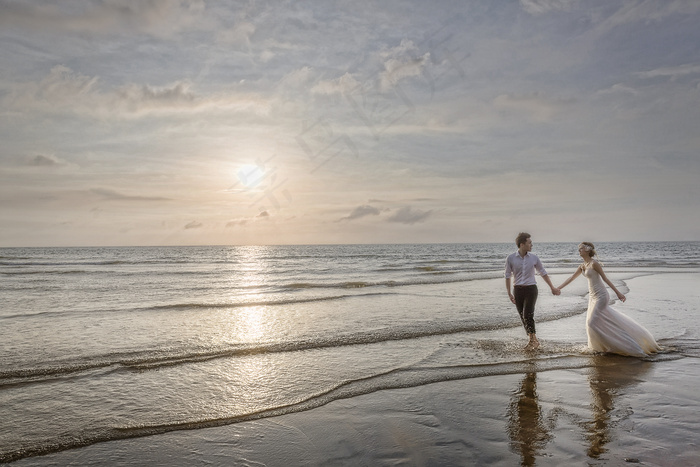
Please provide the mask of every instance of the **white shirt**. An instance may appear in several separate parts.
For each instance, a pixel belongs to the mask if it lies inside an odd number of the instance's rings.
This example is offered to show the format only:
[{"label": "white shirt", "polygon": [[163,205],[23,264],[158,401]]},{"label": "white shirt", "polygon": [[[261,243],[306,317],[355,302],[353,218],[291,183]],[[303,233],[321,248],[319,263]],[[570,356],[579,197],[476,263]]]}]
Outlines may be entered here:
[{"label": "white shirt", "polygon": [[523,258],[517,251],[507,257],[505,268],[505,277],[510,278],[513,274],[515,277],[514,285],[536,285],[536,270],[542,276],[548,275],[540,260],[537,256],[528,252]]}]

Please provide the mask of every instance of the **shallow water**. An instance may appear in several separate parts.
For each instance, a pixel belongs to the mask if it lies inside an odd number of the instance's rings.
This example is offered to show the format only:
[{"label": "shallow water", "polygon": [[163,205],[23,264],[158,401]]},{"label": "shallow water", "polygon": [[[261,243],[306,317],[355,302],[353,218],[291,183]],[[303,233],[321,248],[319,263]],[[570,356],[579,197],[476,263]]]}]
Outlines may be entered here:
[{"label": "shallow water", "polygon": [[[539,369],[575,369],[591,365],[585,347],[586,283],[580,278],[559,297],[551,296],[543,282],[537,308],[538,333],[546,344],[534,357],[520,351],[525,336],[516,312],[505,293],[502,272],[504,258],[515,246],[499,244],[459,245],[390,245],[344,246],[0,249],[3,304],[0,314],[0,418],[0,461],[9,461],[107,441],[223,425],[312,409],[333,401],[387,389],[415,387],[441,381],[524,373],[534,364]],[[599,244],[608,273],[623,291],[631,290],[623,311],[649,327],[669,351],[650,360],[697,356],[699,335],[687,289],[696,290],[700,253],[699,243]],[[534,249],[558,284],[577,266],[576,244],[537,244]],[[635,301],[634,288],[661,277],[678,290],[643,303]]]}]

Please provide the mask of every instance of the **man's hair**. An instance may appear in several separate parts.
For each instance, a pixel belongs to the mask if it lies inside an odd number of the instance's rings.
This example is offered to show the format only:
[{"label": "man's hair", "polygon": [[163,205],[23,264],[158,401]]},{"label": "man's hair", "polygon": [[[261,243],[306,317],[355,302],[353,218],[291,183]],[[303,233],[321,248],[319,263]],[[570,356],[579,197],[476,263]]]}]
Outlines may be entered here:
[{"label": "man's hair", "polygon": [[521,244],[526,243],[527,239],[532,237],[531,236],[530,234],[525,232],[520,232],[517,237],[515,241],[518,248],[519,248]]}]

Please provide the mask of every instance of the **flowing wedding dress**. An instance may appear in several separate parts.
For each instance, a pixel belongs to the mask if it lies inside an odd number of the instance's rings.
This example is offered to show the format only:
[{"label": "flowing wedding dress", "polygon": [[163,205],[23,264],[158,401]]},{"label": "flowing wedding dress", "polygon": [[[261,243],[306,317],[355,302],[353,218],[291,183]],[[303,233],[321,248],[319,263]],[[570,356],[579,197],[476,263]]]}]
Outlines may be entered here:
[{"label": "flowing wedding dress", "polygon": [[583,267],[583,275],[588,279],[589,287],[589,301],[586,324],[588,339],[588,345],[592,350],[630,356],[636,356],[641,357],[657,352],[660,348],[651,334],[648,330],[629,317],[609,306],[609,296],[606,286],[599,273],[591,267]]}]

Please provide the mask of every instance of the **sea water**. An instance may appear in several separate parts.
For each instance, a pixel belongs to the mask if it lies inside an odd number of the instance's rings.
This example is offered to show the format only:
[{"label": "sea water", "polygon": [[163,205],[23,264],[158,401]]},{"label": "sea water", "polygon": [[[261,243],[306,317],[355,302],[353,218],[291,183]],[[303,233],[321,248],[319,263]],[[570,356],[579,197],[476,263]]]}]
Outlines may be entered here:
[{"label": "sea water", "polygon": [[[361,245],[62,248],[0,248],[0,463],[108,441],[226,425],[314,408],[341,398],[349,398],[384,389],[413,387],[434,382],[522,372],[526,337],[515,308],[508,300],[503,279],[505,257],[516,249],[512,244],[433,244],[425,245]],[[663,243],[602,243],[596,246],[609,275],[623,292],[628,292],[627,281],[653,274],[700,271],[700,242],[667,242]],[[540,367],[569,368],[587,364],[584,322],[578,319],[569,334],[550,336],[539,333],[544,348],[535,357]],[[661,320],[645,314],[653,307],[673,308],[670,302],[664,305],[640,305],[624,311],[642,322],[650,318],[654,335],[669,350],[663,358],[697,354],[699,333],[670,319]],[[540,292],[535,318],[539,325],[584,316],[587,303],[585,279],[576,281],[555,298],[539,278]],[[540,243],[534,248],[557,285],[580,263],[575,243]],[[678,316],[693,310],[678,310]]]}]

